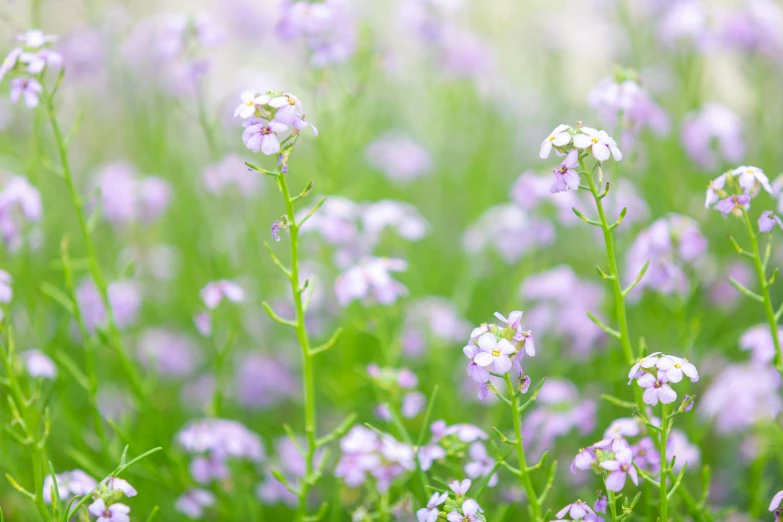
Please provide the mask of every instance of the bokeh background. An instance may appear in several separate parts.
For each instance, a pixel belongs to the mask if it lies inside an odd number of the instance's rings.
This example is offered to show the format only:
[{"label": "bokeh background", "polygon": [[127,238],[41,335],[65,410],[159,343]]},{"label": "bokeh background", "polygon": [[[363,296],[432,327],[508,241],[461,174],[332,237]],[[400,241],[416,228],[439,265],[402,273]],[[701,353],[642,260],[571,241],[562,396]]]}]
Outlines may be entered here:
[{"label": "bokeh background", "polygon": [[[698,487],[702,463],[712,466],[711,504],[759,520],[782,477],[780,380],[768,364],[769,332],[750,329],[764,321],[763,310],[725,282],[729,274],[753,289],[759,286],[750,264],[735,254],[726,235],[745,238],[742,222],[703,207],[708,180],[740,164],[756,165],[774,179],[781,167],[783,7],[778,1],[618,0],[487,2],[464,0],[328,1],[304,8],[273,0],[170,2],[83,0],[7,0],[0,7],[2,53],[13,48],[15,35],[35,26],[58,36],[65,72],[56,111],[70,137],[71,164],[81,192],[102,209],[91,221],[124,339],[152,391],[154,406],[134,406],[116,356],[107,348],[99,351],[99,400],[112,444],[103,452],[89,421],[87,397],[64,360],[83,366],[83,344],[71,317],[42,290],[42,285],[62,286],[61,243],[65,237],[76,263],[80,302],[100,319],[101,306],[89,282],[73,206],[57,173],[59,163],[45,113],[8,102],[6,85],[0,103],[0,162],[7,200],[13,176],[22,176],[40,195],[40,213],[3,205],[2,268],[14,276],[14,299],[6,312],[20,350],[37,348],[55,360],[59,375],[42,386],[53,416],[48,456],[57,470],[80,468],[98,478],[113,470],[126,443],[136,455],[156,445],[165,448],[126,475],[140,493],[130,501],[136,521],[160,505],[162,521],[186,519],[174,508],[176,498],[195,483],[175,436],[190,420],[204,417],[215,382],[210,340],[200,335],[193,318],[204,309],[198,292],[211,280],[232,279],[247,293],[243,303],[221,306],[212,323],[218,339],[236,336],[227,368],[225,417],[240,421],[264,441],[263,462],[233,462],[231,479],[208,486],[220,495],[220,509],[204,515],[207,520],[289,520],[289,500],[267,470],[276,465],[295,476],[297,466],[282,425],[302,433],[299,349],[291,332],[270,321],[259,304],[265,299],[290,312],[289,288],[265,252],[265,241],[285,260],[287,236],[277,245],[268,230],[285,210],[273,181],[244,168],[243,161],[273,164],[244,148],[234,110],[243,89],[295,92],[319,135],[304,133],[290,162],[289,178],[295,191],[314,178],[313,194],[331,196],[302,237],[305,268],[314,281],[309,323],[313,338],[324,341],[339,324],[345,329],[340,344],[317,362],[318,418],[328,428],[349,414],[394,431],[376,410],[387,398],[369,382],[367,364],[412,369],[425,396],[439,386],[432,419],[508,428],[511,420],[494,400],[478,401],[461,350],[471,329],[498,311],[524,310],[539,352],[524,368],[534,380],[547,376],[539,403],[523,424],[532,455],[549,448],[560,463],[550,506],[557,509],[601,485],[589,474],[574,476],[567,469],[578,448],[599,439],[611,421],[628,413],[600,399],[602,393],[631,397],[620,347],[585,317],[588,310],[612,322],[611,292],[593,268],[607,263],[601,236],[572,215],[572,205],[593,216],[593,202],[580,193],[548,194],[554,160],[538,159],[539,143],[559,122],[603,128],[616,138],[626,158],[605,165],[604,175],[613,185],[609,214],[629,208],[617,235],[621,272],[631,280],[652,230],[697,243],[695,256],[665,251],[656,261],[663,282],[635,290],[629,314],[635,346],[642,337],[650,349],[689,357],[701,369],[701,381],[680,388],[699,397],[693,414],[677,418],[688,439],[679,454],[693,466],[685,481]],[[408,291],[388,307],[364,299],[343,303],[335,295],[335,279],[363,255],[405,259],[408,269],[394,275]],[[360,488],[347,488],[328,471],[313,496],[330,502],[327,520],[344,520],[371,495]],[[526,520],[517,485],[503,475],[481,504],[491,506],[491,520]],[[32,481],[25,454],[6,432],[0,432],[0,468],[26,485]],[[33,505],[3,480],[0,501],[8,521],[34,520]],[[778,207],[779,186],[754,200],[752,215]],[[629,77],[640,91],[623,97],[612,90]],[[406,420],[417,434],[424,416]],[[401,498],[410,487],[401,482],[395,490]],[[773,246],[772,267],[783,255]],[[692,219],[681,224],[670,212]]]}]

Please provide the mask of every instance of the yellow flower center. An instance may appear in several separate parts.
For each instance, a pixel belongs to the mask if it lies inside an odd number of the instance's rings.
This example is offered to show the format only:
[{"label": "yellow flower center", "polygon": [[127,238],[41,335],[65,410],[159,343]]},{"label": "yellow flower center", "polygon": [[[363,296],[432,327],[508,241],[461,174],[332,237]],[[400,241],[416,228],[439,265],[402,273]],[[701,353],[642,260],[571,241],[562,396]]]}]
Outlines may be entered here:
[{"label": "yellow flower center", "polygon": [[592,137],[592,140],[591,138],[592,143],[597,144],[599,143],[599,138],[597,137]]},{"label": "yellow flower center", "polygon": [[295,99],[291,98],[289,98],[289,102],[288,100],[289,105],[296,105],[296,103]]},{"label": "yellow flower center", "polygon": [[254,101],[252,98],[250,101],[249,99],[246,103],[247,106],[252,106],[254,105]]},{"label": "yellow flower center", "polygon": [[676,363],[675,362],[674,367],[679,369],[680,367],[681,369],[681,365],[680,363]]},{"label": "yellow flower center", "polygon": [[553,142],[554,141],[556,137],[554,135],[550,135],[548,139],[549,139],[550,142]]},{"label": "yellow flower center", "polygon": [[496,348],[497,349],[493,349],[492,354],[495,357],[499,357],[500,353],[500,350]]}]

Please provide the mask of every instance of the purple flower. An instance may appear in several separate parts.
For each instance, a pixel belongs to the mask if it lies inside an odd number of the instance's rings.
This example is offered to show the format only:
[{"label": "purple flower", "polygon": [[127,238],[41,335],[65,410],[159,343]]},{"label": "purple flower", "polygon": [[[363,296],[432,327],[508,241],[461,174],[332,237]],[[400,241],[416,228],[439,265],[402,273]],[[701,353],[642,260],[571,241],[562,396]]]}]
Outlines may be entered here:
[{"label": "purple flower", "polygon": [[563,124],[559,124],[542,143],[540,149],[540,159],[547,159],[549,156],[553,147],[558,148],[563,147],[571,142],[572,137],[570,132],[571,128],[570,126]]},{"label": "purple flower", "polygon": [[649,470],[654,472],[658,472],[660,465],[660,455],[653,441],[650,437],[644,437],[635,445],[631,447],[634,462],[641,470]]},{"label": "purple flower", "polygon": [[162,328],[150,328],[141,333],[138,340],[136,354],[145,367],[154,369],[158,374],[174,377],[182,377],[191,375],[195,372],[201,361],[201,356],[192,338],[184,334]]},{"label": "purple flower", "polygon": [[268,103],[269,106],[278,110],[275,113],[274,120],[287,125],[293,125],[301,113],[302,105],[300,101],[294,94],[284,93],[282,95],[272,98]]},{"label": "purple flower", "polygon": [[476,522],[480,520],[477,516],[480,510],[480,508],[477,502],[471,499],[467,499],[463,503],[461,507],[462,514],[455,511],[450,512],[447,516],[447,520],[450,522]]},{"label": "purple flower", "polygon": [[518,383],[518,388],[520,393],[525,394],[527,393],[531,384],[531,379],[528,375],[523,372],[520,376]]},{"label": "purple flower", "polygon": [[242,158],[237,155],[230,154],[226,156],[217,164],[207,166],[204,171],[203,178],[205,186],[211,193],[218,194],[228,190],[233,186],[238,194],[245,197],[249,197],[258,192],[260,182],[258,174],[248,168]]},{"label": "purple flower", "polygon": [[475,357],[480,353],[482,353],[479,347],[473,344],[469,344],[463,348],[463,352],[470,362],[467,368],[467,373],[470,378],[477,383],[486,383],[489,379],[489,371],[475,362]]},{"label": "purple flower", "polygon": [[[745,153],[745,146],[743,140],[742,121],[736,114],[724,106],[716,103],[706,103],[700,111],[691,113],[686,116],[681,129],[681,138],[685,149],[689,156],[701,167],[708,170],[717,169],[719,156],[724,160],[734,163],[740,161]],[[713,141],[717,141],[717,151],[713,150]]]},{"label": "purple flower", "polygon": [[214,494],[209,491],[202,489],[193,488],[187,491],[176,499],[174,506],[177,511],[192,519],[198,519],[203,517],[205,509],[215,504],[216,498]]},{"label": "purple flower", "polygon": [[391,132],[382,136],[368,146],[365,151],[365,156],[369,164],[375,169],[381,171],[390,181],[407,182],[426,175],[432,167],[432,162],[428,151],[416,141],[399,132]]},{"label": "purple flower", "polygon": [[245,297],[245,292],[240,286],[232,281],[223,279],[208,283],[200,292],[200,296],[206,307],[211,310],[215,309],[224,299],[236,303],[240,303],[244,301]]},{"label": "purple flower", "polygon": [[465,479],[461,481],[452,481],[449,485],[450,489],[457,495],[465,495],[469,489],[472,483],[470,479]]},{"label": "purple flower", "polygon": [[771,232],[776,223],[779,227],[783,228],[783,223],[779,217],[772,211],[764,211],[758,220],[758,224],[759,232],[764,233]]},{"label": "purple flower", "polygon": [[727,173],[725,173],[712,180],[709,184],[706,193],[705,208],[709,208],[709,207],[717,202],[720,198],[719,194],[723,191],[727,177]]},{"label": "purple flower", "polygon": [[714,207],[715,209],[720,211],[725,218],[728,214],[733,213],[740,212],[740,209],[747,209],[751,199],[749,195],[743,194],[741,195],[733,195],[718,202]]},{"label": "purple flower", "polygon": [[287,399],[296,398],[301,387],[298,378],[292,373],[291,369],[283,360],[258,353],[248,353],[237,361],[234,380],[236,388],[236,397],[240,404],[250,409],[263,409],[282,403]]},{"label": "purple flower", "polygon": [[264,450],[260,437],[236,421],[210,418],[191,421],[182,428],[176,435],[176,439],[185,451],[194,454],[209,454],[221,458],[241,458],[257,462],[264,459]]},{"label": "purple flower", "polygon": [[[751,360],[763,365],[771,363],[774,359],[775,355],[775,348],[773,339],[768,324],[758,324],[745,331],[741,336],[739,342],[740,350],[751,350]],[[778,329],[778,338],[783,340],[783,330]]]},{"label": "purple flower", "polygon": [[772,195],[772,188],[767,177],[762,170],[756,167],[748,166],[741,166],[736,168],[732,172],[733,176],[738,177],[739,186],[744,189],[745,193],[754,196],[760,187]]},{"label": "purple flower", "polygon": [[[107,290],[109,302],[113,312],[116,325],[121,328],[131,325],[136,320],[141,304],[140,286],[135,281],[125,280],[120,280],[110,283]],[[86,328],[91,332],[97,327],[105,325],[106,313],[100,293],[91,279],[84,279],[76,289],[77,300],[83,314]]]},{"label": "purple flower", "polygon": [[599,513],[605,513],[607,508],[608,503],[607,500],[607,496],[601,495],[596,501],[593,506],[594,510]]},{"label": "purple flower", "polygon": [[571,150],[564,160],[558,167],[553,170],[554,180],[550,188],[550,193],[556,193],[565,192],[569,190],[576,190],[579,188],[580,180],[578,172],[574,169],[578,166],[578,152],[575,150]]},{"label": "purple flower", "polygon": [[[493,469],[496,461],[489,456],[483,443],[479,441],[471,443],[468,449],[468,453],[471,460],[467,462],[464,468],[465,474],[472,479],[476,479],[487,476]],[[491,477],[488,483],[488,487],[493,487],[498,484],[499,479],[496,472]]]},{"label": "purple flower", "polygon": [[644,373],[642,369],[647,369],[655,367],[657,363],[662,352],[655,352],[653,353],[641,358],[634,364],[629,372],[628,376],[629,380],[629,384],[634,378],[638,378]]},{"label": "purple flower", "polygon": [[594,514],[593,509],[586,503],[578,499],[576,502],[569,504],[559,511],[556,515],[557,519],[562,519],[567,514],[574,520],[582,519],[588,514]]},{"label": "purple flower", "polygon": [[[83,496],[90,492],[97,486],[97,482],[83,471],[78,469],[56,475],[57,487],[61,500],[65,501],[69,499],[73,496]],[[51,504],[51,491],[53,483],[52,476],[48,473],[44,479],[42,497],[47,504]]]},{"label": "purple flower", "polygon": [[392,278],[390,273],[407,270],[407,262],[401,259],[379,258],[370,257],[364,259],[337,277],[334,287],[338,302],[343,306],[347,306],[353,300],[371,301],[387,306],[395,303],[399,297],[407,294],[407,288]]},{"label": "purple flower", "polygon": [[524,313],[523,311],[513,311],[508,314],[508,319],[498,312],[494,314],[501,322],[505,323],[508,327],[513,329],[517,331],[520,327],[521,320]]},{"label": "purple flower", "polygon": [[26,370],[31,377],[38,378],[52,379],[56,378],[57,373],[57,369],[53,361],[44,353],[36,349],[33,349],[20,353],[20,355],[24,361]]},{"label": "purple flower", "polygon": [[651,374],[646,374],[640,377],[637,381],[640,387],[645,388],[643,396],[643,401],[651,406],[655,406],[659,401],[664,404],[672,403],[677,397],[676,393],[667,383],[667,378],[659,373],[658,378]]},{"label": "purple flower", "polygon": [[118,491],[122,492],[125,496],[129,497],[133,497],[137,495],[137,491],[125,480],[117,477],[110,477],[105,483],[106,487],[111,491]]},{"label": "purple flower", "polygon": [[426,404],[426,398],[424,394],[418,391],[414,391],[404,395],[402,399],[401,412],[404,418],[412,418],[422,411]]},{"label": "purple flower", "polygon": [[622,490],[626,482],[626,477],[629,476],[634,484],[638,486],[638,477],[636,469],[633,464],[633,458],[631,450],[625,448],[615,452],[615,459],[601,463],[601,467],[611,472],[606,479],[606,488],[617,493]]},{"label": "purple flower", "polygon": [[783,500],[783,490],[775,494],[771,500],[769,507],[769,511],[772,511],[778,508]]},{"label": "purple flower", "polygon": [[599,161],[605,161],[609,159],[610,155],[617,161],[622,160],[623,156],[614,139],[608,136],[606,132],[587,127],[581,127],[573,139],[574,146],[578,149],[589,149],[595,158]]},{"label": "purple flower", "polygon": [[279,230],[284,227],[284,223],[280,220],[277,220],[273,222],[271,229],[271,234],[274,240],[278,242],[280,241]]},{"label": "purple flower", "polygon": [[10,95],[12,103],[16,104],[21,96],[24,98],[25,104],[30,109],[36,108],[39,104],[39,97],[43,90],[41,84],[36,80],[32,78],[16,78],[11,81],[11,88]]},{"label": "purple flower", "polygon": [[483,367],[493,365],[494,370],[502,374],[506,373],[512,368],[512,363],[508,355],[516,352],[515,348],[508,340],[504,339],[498,340],[493,333],[485,333],[480,336],[477,341],[477,345],[482,350],[474,358],[476,364]]},{"label": "purple flower", "polygon": [[491,249],[497,251],[503,260],[508,264],[514,263],[527,253],[548,245],[554,241],[555,229],[550,221],[534,217],[519,206],[512,204],[502,204],[491,207],[479,217],[477,221],[470,225],[463,236],[463,248],[470,254],[475,255]]},{"label": "purple flower", "polygon": [[19,57],[19,61],[27,64],[27,72],[32,75],[40,74],[46,67],[57,68],[61,66],[63,60],[61,55],[57,52],[50,49],[42,49],[36,53],[28,52],[23,52]]},{"label": "purple flower", "polygon": [[691,382],[696,382],[700,379],[698,372],[694,365],[687,360],[678,357],[666,355],[660,358],[657,362],[656,366],[659,371],[659,379],[661,375],[669,382],[677,383],[681,381],[684,375],[690,378]]},{"label": "purple flower", "polygon": [[23,52],[23,48],[13,48],[9,53],[0,65],[0,82],[7,73],[16,67],[19,58]]},{"label": "purple flower", "polygon": [[103,498],[98,498],[87,508],[91,515],[98,517],[95,522],[129,522],[130,520],[128,513],[130,512],[130,508],[124,504],[118,503],[113,504],[107,507]]},{"label": "purple flower", "polygon": [[597,458],[594,450],[590,447],[578,449],[579,450],[570,467],[570,471],[575,475],[577,469],[582,470],[587,470],[591,468],[593,463],[597,461]]},{"label": "purple flower", "polygon": [[418,522],[436,522],[438,519],[439,511],[437,507],[445,502],[448,497],[447,491],[441,494],[434,492],[428,502],[426,508],[419,509],[417,512],[417,518]]},{"label": "purple flower", "polygon": [[247,148],[254,152],[262,152],[266,155],[277,154],[280,150],[280,143],[276,133],[287,131],[288,125],[275,121],[268,121],[264,119],[256,118],[251,118],[242,123],[245,128],[242,135],[243,141]]}]

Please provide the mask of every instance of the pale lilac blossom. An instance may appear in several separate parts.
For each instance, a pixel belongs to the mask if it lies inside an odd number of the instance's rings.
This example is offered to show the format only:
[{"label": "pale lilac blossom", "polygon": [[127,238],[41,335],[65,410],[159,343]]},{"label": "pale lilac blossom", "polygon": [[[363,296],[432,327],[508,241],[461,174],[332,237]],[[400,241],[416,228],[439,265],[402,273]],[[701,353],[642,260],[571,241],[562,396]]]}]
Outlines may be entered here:
[{"label": "pale lilac blossom", "polygon": [[[735,164],[741,160],[745,153],[745,147],[743,137],[742,121],[737,115],[725,106],[715,103],[707,103],[698,111],[689,113],[685,118],[681,131],[681,138],[685,149],[689,156],[702,168],[706,170],[717,170],[720,160]],[[715,141],[718,147],[712,146]]]},{"label": "pale lilac blossom", "polygon": [[35,349],[31,349],[24,352],[20,353],[20,357],[23,359],[27,373],[34,378],[55,379],[57,375],[57,369],[53,361],[45,354],[39,350]]},{"label": "pale lilac blossom", "polygon": [[750,205],[750,196],[745,194],[738,195],[734,194],[716,203],[714,208],[722,213],[725,218],[730,214],[741,215],[742,210],[747,210]]},{"label": "pale lilac blossom", "polygon": [[[69,500],[72,496],[82,496],[87,494],[93,490],[98,484],[96,480],[80,469],[76,469],[71,471],[61,473],[56,475],[57,487],[61,500],[65,501]],[[44,478],[42,497],[47,504],[50,504],[52,499],[51,493],[53,482],[51,474],[47,474]]]},{"label": "pale lilac blossom", "polygon": [[476,501],[468,499],[463,502],[460,509],[462,512],[461,514],[455,511],[449,512],[446,519],[450,522],[477,522],[480,520],[477,516],[480,511],[480,508]]},{"label": "pale lilac blossom", "polygon": [[20,97],[24,99],[25,104],[28,108],[33,109],[39,105],[41,96],[43,89],[40,83],[36,79],[19,77],[10,81],[11,86],[10,95],[11,102],[15,104],[19,101]]},{"label": "pale lilac blossom", "polygon": [[567,155],[563,162],[553,170],[554,180],[550,188],[551,193],[565,192],[569,190],[576,190],[579,188],[580,180],[578,172],[575,170],[578,165],[578,152],[572,149]]},{"label": "pale lilac blossom", "polygon": [[438,518],[439,512],[438,506],[444,503],[448,497],[448,493],[447,492],[440,494],[436,492],[430,497],[426,508],[422,508],[417,511],[417,518],[418,522],[436,522]]},{"label": "pale lilac blossom", "polygon": [[611,472],[606,479],[606,488],[617,493],[624,488],[626,481],[626,477],[630,476],[632,482],[638,486],[638,475],[636,469],[633,464],[633,456],[630,449],[622,449],[616,452],[613,460],[606,461],[601,463],[601,467]]},{"label": "pale lilac blossom", "polygon": [[617,161],[622,160],[623,156],[614,139],[608,136],[606,132],[602,130],[601,131],[588,127],[581,127],[573,139],[574,146],[578,149],[589,149],[593,156],[599,161],[605,161],[612,157]]},{"label": "pale lilac blossom", "polygon": [[758,226],[759,232],[764,233],[768,233],[772,231],[776,224],[781,228],[783,228],[783,223],[778,215],[772,211],[764,211],[761,215],[758,221]]},{"label": "pale lilac blossom", "polygon": [[693,383],[699,381],[699,375],[695,366],[686,359],[667,355],[662,357],[657,361],[656,366],[659,371],[659,378],[663,377],[669,382],[676,383],[680,382],[685,374]]},{"label": "pale lilac blossom", "polygon": [[637,382],[640,387],[645,388],[643,395],[643,399],[645,403],[654,406],[660,402],[664,404],[669,404],[675,401],[677,397],[676,393],[669,385],[666,376],[660,376],[657,378],[651,374],[645,374],[638,378]]},{"label": "pale lilac blossom", "polygon": [[107,506],[103,498],[97,498],[88,508],[89,513],[97,517],[96,522],[130,522],[129,514],[130,508],[124,504],[118,503]]},{"label": "pale lilac blossom", "polygon": [[262,152],[266,155],[277,154],[280,150],[280,143],[277,134],[288,130],[288,125],[274,120],[270,121],[260,118],[254,118],[247,119],[243,124],[245,130],[243,131],[242,138],[244,143],[248,149],[254,152]]},{"label": "pale lilac blossom", "polygon": [[205,509],[214,505],[217,499],[213,493],[203,489],[193,488],[188,490],[176,499],[174,505],[175,509],[180,513],[192,519],[198,519],[204,516]]},{"label": "pale lilac blossom", "polygon": [[230,280],[223,279],[210,282],[200,291],[200,296],[204,304],[209,310],[213,310],[219,306],[224,299],[234,303],[242,303],[245,299],[245,292],[243,288],[236,283]]},{"label": "pale lilac blossom", "polygon": [[748,166],[740,166],[732,170],[732,175],[738,178],[738,183],[745,193],[753,196],[757,193],[760,187],[771,194],[773,193],[768,177],[764,174],[762,170],[756,167]]},{"label": "pale lilac blossom", "polygon": [[407,261],[399,259],[368,257],[361,260],[358,264],[353,266],[338,276],[335,282],[334,289],[337,299],[341,306],[346,306],[354,300],[358,300],[366,304],[375,303],[386,306],[394,304],[401,297],[407,295],[408,291],[406,287],[391,277],[391,273],[407,270]]},{"label": "pale lilac blossom", "polygon": [[574,520],[579,520],[584,519],[587,514],[594,514],[593,509],[586,503],[580,500],[567,505],[556,514],[557,519],[563,519],[567,514]]},{"label": "pale lilac blossom", "polygon": [[572,136],[570,132],[571,128],[570,126],[563,124],[559,124],[542,143],[540,149],[540,159],[547,159],[549,156],[553,147],[558,148],[563,147],[571,142]]},{"label": "pale lilac blossom", "polygon": [[507,372],[511,369],[512,365],[509,355],[515,354],[516,350],[514,346],[506,339],[497,339],[493,333],[485,333],[478,338],[477,344],[481,352],[474,356],[475,363],[482,367],[486,367],[492,365],[495,371],[502,374]]},{"label": "pale lilac blossom", "polygon": [[399,132],[390,132],[373,141],[365,150],[365,156],[368,162],[373,168],[382,172],[389,180],[397,182],[408,182],[425,175],[432,169],[432,162],[429,152],[415,140]]}]

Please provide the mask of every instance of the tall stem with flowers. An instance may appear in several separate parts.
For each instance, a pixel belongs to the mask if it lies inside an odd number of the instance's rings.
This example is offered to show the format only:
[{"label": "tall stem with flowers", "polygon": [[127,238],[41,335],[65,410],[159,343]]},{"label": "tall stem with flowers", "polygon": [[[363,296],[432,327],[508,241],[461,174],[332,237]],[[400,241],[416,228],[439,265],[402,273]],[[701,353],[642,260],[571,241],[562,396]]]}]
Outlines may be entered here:
[{"label": "tall stem with flowers", "polygon": [[267,249],[273,262],[283,273],[288,280],[294,305],[294,320],[282,318],[266,301],[261,305],[273,320],[294,330],[301,350],[302,360],[302,373],[306,446],[302,451],[305,463],[305,473],[299,485],[290,484],[280,473],[275,474],[298,499],[298,519],[302,520],[306,517],[308,494],[322,474],[322,470],[316,466],[316,451],[347,431],[353,421],[352,415],[333,432],[321,438],[317,437],[316,401],[315,392],[315,357],[333,347],[338,341],[341,331],[337,330],[326,343],[312,348],[305,321],[307,303],[305,296],[310,281],[300,279],[299,250],[299,233],[302,226],[324,203],[325,197],[320,199],[303,217],[296,217],[295,204],[308,196],[313,186],[313,180],[309,181],[299,194],[292,195],[288,182],[288,168],[289,158],[300,137],[300,131],[310,126],[316,136],[318,131],[305,121],[299,99],[292,94],[272,91],[263,94],[247,91],[242,94],[240,103],[234,115],[244,120],[243,141],[249,150],[277,156],[277,169],[270,170],[248,163],[249,169],[274,178],[283,198],[285,213],[272,224],[272,236],[275,241],[280,241],[280,231],[288,229],[290,238],[290,266],[285,266],[268,245]]}]

